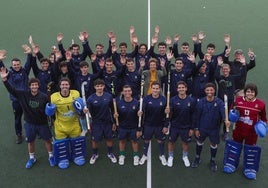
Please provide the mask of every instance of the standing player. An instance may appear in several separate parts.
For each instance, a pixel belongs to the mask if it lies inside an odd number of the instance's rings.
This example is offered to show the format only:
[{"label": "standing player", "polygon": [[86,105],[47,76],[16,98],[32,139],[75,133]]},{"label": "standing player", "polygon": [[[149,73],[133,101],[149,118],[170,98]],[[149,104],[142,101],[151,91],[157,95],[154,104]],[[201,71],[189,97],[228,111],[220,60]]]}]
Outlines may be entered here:
[{"label": "standing player", "polygon": [[[116,124],[115,126],[112,115],[113,107],[113,102],[112,95],[109,93],[104,91],[105,86],[105,82],[104,81],[100,79],[96,79],[94,82],[94,87],[96,91],[94,94],[90,95],[88,99],[87,100],[87,105],[92,116],[92,127],[91,131],[92,147],[93,153],[90,160],[90,164],[94,164],[98,158],[99,157],[98,152],[98,143],[101,141],[103,137],[105,137],[108,150],[108,158],[112,161],[110,162],[115,163],[118,161],[113,153],[113,139],[112,141],[113,132],[116,128]],[[87,111],[86,109],[85,112]]]},{"label": "standing player", "polygon": [[170,101],[170,109],[171,110],[167,109],[170,114],[171,122],[169,138],[168,149],[168,161],[167,165],[170,167],[174,166],[173,165],[173,160],[174,146],[178,136],[180,136],[182,141],[182,147],[183,153],[182,158],[186,167],[190,167],[190,163],[188,157],[188,144],[191,140],[191,136],[193,135],[193,126],[192,122],[193,118],[193,114],[195,107],[195,100],[191,97],[186,95],[187,89],[187,84],[183,81],[179,81],[177,84],[177,92],[178,92],[177,96],[172,97]]},{"label": "standing player", "polygon": [[9,73],[2,66],[1,71],[1,77],[3,82],[9,93],[13,95],[20,103],[24,113],[24,118],[25,122],[24,129],[25,127],[26,140],[28,144],[29,159],[26,164],[26,169],[32,168],[36,161],[35,152],[35,140],[37,133],[45,141],[45,145],[49,156],[49,161],[51,167],[55,165],[52,149],[51,138],[52,136],[49,129],[47,122],[47,118],[45,112],[45,107],[48,100],[47,95],[39,91],[39,87],[40,83],[38,79],[34,78],[29,79],[29,87],[30,91],[26,90],[19,90],[15,88],[9,83],[7,78]]},{"label": "standing player", "polygon": [[235,101],[235,107],[239,112],[240,116],[233,131],[233,140],[229,140],[226,143],[224,161],[224,172],[229,173],[234,173],[237,167],[238,167],[240,155],[243,146],[244,149],[244,175],[249,179],[256,179],[256,174],[259,168],[260,157],[261,153],[261,148],[255,144],[257,144],[257,135],[254,128],[259,120],[261,120],[267,124],[266,107],[265,103],[261,100],[256,98],[258,93],[257,85],[250,83],[245,86],[244,91],[244,96],[238,96]]},{"label": "standing player", "polygon": [[143,165],[147,159],[147,154],[150,141],[154,135],[157,140],[159,147],[160,151],[159,158],[163,166],[167,165],[166,159],[164,153],[164,146],[165,134],[168,130],[167,125],[165,125],[165,115],[166,99],[164,96],[160,95],[161,87],[159,82],[153,82],[150,87],[151,87],[152,94],[145,96],[143,100],[143,107],[142,112],[139,112],[140,114],[143,113],[144,119],[143,129],[144,145],[144,149],[142,158],[140,160],[139,165]]},{"label": "standing player", "polygon": [[[30,72],[31,66],[30,62],[32,58],[31,49],[29,46],[25,45],[22,46],[27,55],[27,59],[25,64],[23,68],[22,65],[21,60],[17,58],[13,58],[11,61],[12,66],[10,67],[8,77],[8,81],[14,88],[22,90],[27,90],[28,88],[28,82],[29,78],[28,77]],[[18,144],[22,143],[23,140],[22,135],[22,125],[21,118],[22,120],[23,111],[22,107],[17,99],[11,93],[10,95],[10,99],[12,103],[12,105],[14,116],[14,121],[15,132],[17,137],[16,139],[16,143]],[[0,55],[0,61],[1,61],[6,58],[5,57],[5,53]]]},{"label": "standing player", "polygon": [[119,118],[118,138],[119,140],[119,148],[120,152],[119,157],[119,165],[124,165],[125,157],[125,151],[126,139],[130,139],[132,145],[133,153],[133,162],[134,166],[135,166],[139,165],[138,144],[137,140],[140,135],[142,131],[138,130],[138,117],[139,103],[136,99],[132,97],[132,89],[129,85],[125,85],[124,84],[122,93],[124,98],[117,100],[117,107],[118,113],[115,113],[114,116],[115,118]]},{"label": "standing player", "polygon": [[54,153],[56,162],[60,168],[64,169],[69,166],[69,144],[71,147],[71,154],[72,154],[71,158],[76,165],[80,166],[85,164],[85,157],[86,141],[85,136],[80,136],[81,130],[79,122],[78,115],[75,111],[74,104],[75,100],[80,96],[79,92],[76,90],[70,90],[70,80],[67,78],[61,78],[59,83],[60,91],[52,94],[51,97],[51,103],[55,104],[56,108],[54,125],[54,129],[56,141],[54,144]]},{"label": "standing player", "polygon": [[[197,105],[194,123],[195,135],[197,139],[196,146],[196,156],[191,166],[193,168],[197,168],[201,161],[200,157],[203,145],[206,138],[209,137],[210,143],[211,158],[210,159],[210,167],[213,172],[217,171],[217,166],[215,160],[216,155],[217,151],[217,147],[220,141],[220,135],[219,137],[221,123],[225,118],[224,104],[222,100],[214,96],[216,91],[214,83],[207,83],[205,87],[205,91],[206,95],[204,98],[200,99]],[[229,122],[225,122],[227,127],[230,125]]]}]

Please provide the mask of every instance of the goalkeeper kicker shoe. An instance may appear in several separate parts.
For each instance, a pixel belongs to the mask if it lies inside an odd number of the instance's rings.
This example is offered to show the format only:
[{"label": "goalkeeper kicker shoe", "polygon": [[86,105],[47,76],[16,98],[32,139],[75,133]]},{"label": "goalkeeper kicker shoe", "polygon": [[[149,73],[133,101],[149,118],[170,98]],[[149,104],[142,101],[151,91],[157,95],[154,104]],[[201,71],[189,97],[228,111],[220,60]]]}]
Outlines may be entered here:
[{"label": "goalkeeper kicker shoe", "polygon": [[30,158],[27,162],[25,167],[28,169],[32,168],[36,161],[36,158]]}]

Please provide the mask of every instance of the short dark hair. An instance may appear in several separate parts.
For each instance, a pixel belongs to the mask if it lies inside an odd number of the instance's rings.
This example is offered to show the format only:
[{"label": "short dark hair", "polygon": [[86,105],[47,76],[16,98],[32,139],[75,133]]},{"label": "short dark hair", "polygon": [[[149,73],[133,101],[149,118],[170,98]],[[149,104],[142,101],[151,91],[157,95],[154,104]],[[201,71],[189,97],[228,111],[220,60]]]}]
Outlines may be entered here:
[{"label": "short dark hair", "polygon": [[244,89],[244,93],[245,95],[247,90],[251,90],[255,92],[255,96],[257,96],[258,92],[258,89],[256,84],[252,83],[249,83],[245,85]]},{"label": "short dark hair", "polygon": [[119,47],[125,46],[127,49],[127,43],[123,42],[122,41],[119,45]]},{"label": "short dark hair", "polygon": [[129,85],[127,84],[123,86],[123,90],[125,88],[131,88],[132,91],[132,87]]},{"label": "short dark hair", "polygon": [[67,66],[67,62],[65,61],[61,61],[59,64],[59,68],[64,67],[62,66]]},{"label": "short dark hair", "polygon": [[41,62],[39,63],[48,62],[50,61],[46,58],[41,58],[40,61]]},{"label": "short dark hair", "polygon": [[85,66],[89,67],[89,64],[85,61],[81,61],[79,64],[80,69],[81,68]]},{"label": "short dark hair", "polygon": [[102,44],[98,43],[95,45],[95,47],[100,46],[103,48],[104,46]]},{"label": "short dark hair", "polygon": [[180,45],[183,46],[189,46],[189,43],[188,42],[184,42]]},{"label": "short dark hair", "polygon": [[187,83],[183,81],[178,81],[177,83],[177,87],[180,85],[185,85],[183,86],[187,87]]},{"label": "short dark hair", "polygon": [[167,47],[167,46],[165,42],[159,42],[158,44],[158,48],[159,46],[163,46]]},{"label": "short dark hair", "polygon": [[62,77],[59,82],[59,86],[61,83],[61,82],[66,81],[71,85],[71,80],[67,77]]},{"label": "short dark hair", "polygon": [[11,62],[16,61],[22,62],[21,61],[21,60],[17,58],[13,58],[11,61]]},{"label": "short dark hair", "polygon": [[153,81],[151,85],[151,87],[154,85],[158,85],[160,89],[161,87],[161,86],[160,82],[156,81]]},{"label": "short dark hair", "polygon": [[94,86],[99,85],[105,85],[105,84],[104,80],[100,79],[96,79],[94,82]]},{"label": "short dark hair", "polygon": [[214,83],[209,82],[209,84],[208,82],[205,86],[205,89],[209,87],[215,88],[213,89],[216,90],[216,87]]},{"label": "short dark hair", "polygon": [[143,45],[146,49],[147,51],[148,47],[147,44],[143,43],[142,42],[139,46],[139,50]]},{"label": "short dark hair", "polygon": [[215,49],[216,48],[215,44],[209,43],[207,46],[207,48],[211,48]]},{"label": "short dark hair", "polygon": [[28,86],[29,86],[33,83],[38,83],[39,87],[40,86],[40,82],[38,78],[30,78],[28,82]]},{"label": "short dark hair", "polygon": [[80,48],[81,47],[77,44],[72,44],[71,47],[72,50],[74,47],[78,47],[79,50]]}]

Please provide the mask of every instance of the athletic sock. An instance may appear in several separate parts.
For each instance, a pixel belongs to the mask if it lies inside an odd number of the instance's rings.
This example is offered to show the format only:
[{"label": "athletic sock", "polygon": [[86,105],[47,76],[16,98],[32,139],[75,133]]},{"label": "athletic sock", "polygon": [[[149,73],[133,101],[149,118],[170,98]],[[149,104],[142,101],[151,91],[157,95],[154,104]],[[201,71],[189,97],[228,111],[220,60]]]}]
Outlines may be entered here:
[{"label": "athletic sock", "polygon": [[109,146],[107,147],[108,151],[108,155],[109,154],[113,153],[113,147]]},{"label": "athletic sock", "polygon": [[122,151],[119,151],[119,155],[121,155],[125,156],[125,152],[126,153],[123,149]]},{"label": "athletic sock", "polygon": [[173,157],[174,152],[173,151],[169,151],[168,154],[169,157]]},{"label": "athletic sock", "polygon": [[149,145],[149,141],[148,143],[144,142],[143,153],[146,157],[147,156]]},{"label": "athletic sock", "polygon": [[29,157],[30,159],[34,159],[35,157],[35,153],[29,153]]},{"label": "athletic sock", "polygon": [[210,146],[211,156],[211,161],[215,161],[215,159],[217,151],[217,146],[214,147]]},{"label": "athletic sock", "polygon": [[196,145],[196,158],[200,158],[201,153],[202,151],[202,147],[204,146],[197,144]]},{"label": "athletic sock", "polygon": [[187,157],[188,156],[188,152],[187,151],[183,151],[183,157]]},{"label": "athletic sock", "polygon": [[53,157],[53,152],[48,152],[49,158],[52,157]]},{"label": "athletic sock", "polygon": [[94,148],[96,149],[92,149],[93,153],[93,154],[97,155],[98,153],[98,148]]},{"label": "athletic sock", "polygon": [[138,156],[139,156],[139,153],[137,152],[133,152],[133,157]]},{"label": "athletic sock", "polygon": [[157,145],[159,145],[160,155],[160,156],[164,155],[164,142],[162,142]]}]

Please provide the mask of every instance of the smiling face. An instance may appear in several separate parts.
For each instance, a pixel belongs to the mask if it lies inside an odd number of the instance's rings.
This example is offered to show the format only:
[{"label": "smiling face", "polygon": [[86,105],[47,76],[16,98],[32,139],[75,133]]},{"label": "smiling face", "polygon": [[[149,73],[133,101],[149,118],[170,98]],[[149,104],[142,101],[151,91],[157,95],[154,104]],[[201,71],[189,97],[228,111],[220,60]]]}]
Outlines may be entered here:
[{"label": "smiling face", "polygon": [[70,85],[69,81],[66,80],[62,80],[60,83],[60,87],[59,85],[60,89],[60,92],[62,96],[68,96],[69,94],[70,89]]},{"label": "smiling face", "polygon": [[38,82],[34,82],[32,83],[31,83],[29,87],[32,95],[36,95],[38,92],[39,87],[39,83]]},{"label": "smiling face", "polygon": [[214,99],[215,91],[214,87],[210,86],[205,88],[206,97],[208,101],[212,101]]},{"label": "smiling face", "polygon": [[256,97],[256,92],[254,90],[248,89],[245,91],[245,99],[248,101],[253,101]]},{"label": "smiling face", "polygon": [[12,61],[12,67],[15,71],[19,71],[22,67],[21,62],[16,60]]}]

